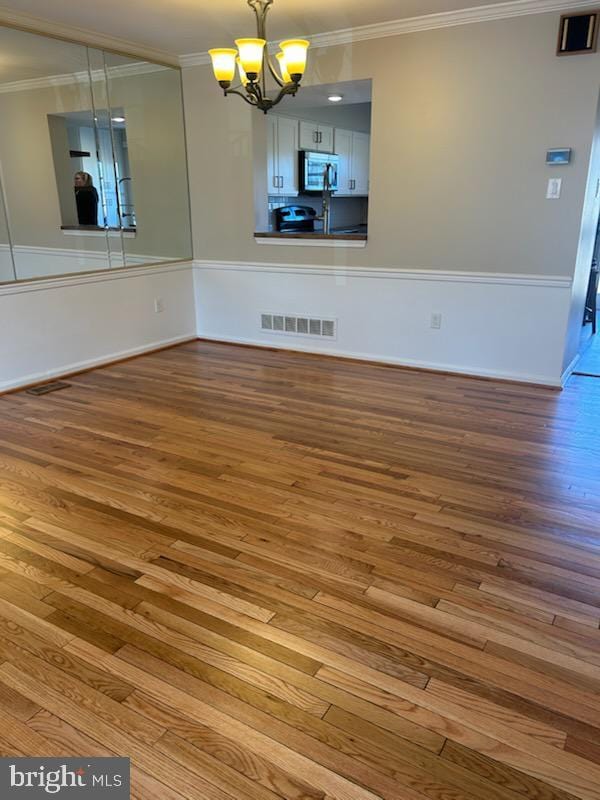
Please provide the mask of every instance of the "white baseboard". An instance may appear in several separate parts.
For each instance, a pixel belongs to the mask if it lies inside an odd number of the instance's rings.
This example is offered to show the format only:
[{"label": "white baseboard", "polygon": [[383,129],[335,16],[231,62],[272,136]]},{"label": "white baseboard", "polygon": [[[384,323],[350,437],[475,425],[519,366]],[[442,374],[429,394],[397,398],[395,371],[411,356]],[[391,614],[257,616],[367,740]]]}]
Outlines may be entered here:
[{"label": "white baseboard", "polygon": [[203,332],[199,339],[203,339],[233,344],[250,345],[270,350],[279,349],[331,357],[346,358],[407,368],[456,374],[475,378],[481,378],[501,380],[539,385],[551,388],[562,388],[561,381],[549,379],[547,376],[514,372],[505,372],[483,369],[479,369],[475,372],[467,367],[451,364],[404,359],[369,353],[363,353],[344,350],[336,348],[318,349],[308,345],[290,344],[283,342],[279,346],[275,344],[266,344],[263,340],[238,337],[224,337]]},{"label": "white baseboard", "polygon": [[39,383],[104,366],[119,361],[171,346],[197,340],[195,331],[186,335],[153,342],[140,347],[131,348],[112,353],[99,358],[95,358],[68,364],[56,369],[25,375],[16,380],[10,380],[0,384],[0,393],[14,390]]},{"label": "white baseboard", "polygon": [[582,354],[578,353],[563,373],[561,377],[561,386],[564,387],[574,371],[577,365],[581,359],[581,355]]}]

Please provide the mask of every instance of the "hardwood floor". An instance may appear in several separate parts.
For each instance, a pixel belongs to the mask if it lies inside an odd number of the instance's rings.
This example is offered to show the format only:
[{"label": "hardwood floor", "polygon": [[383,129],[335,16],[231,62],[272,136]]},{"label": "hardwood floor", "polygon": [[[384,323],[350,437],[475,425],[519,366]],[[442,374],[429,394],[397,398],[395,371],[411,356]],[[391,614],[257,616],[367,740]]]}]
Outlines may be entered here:
[{"label": "hardwood floor", "polygon": [[599,800],[600,791],[600,380],[574,377],[565,392],[408,371],[310,356],[196,342],[72,378],[70,389],[36,398],[24,393],[0,397],[0,755],[124,755],[133,759],[133,797],[145,800],[423,800]]}]

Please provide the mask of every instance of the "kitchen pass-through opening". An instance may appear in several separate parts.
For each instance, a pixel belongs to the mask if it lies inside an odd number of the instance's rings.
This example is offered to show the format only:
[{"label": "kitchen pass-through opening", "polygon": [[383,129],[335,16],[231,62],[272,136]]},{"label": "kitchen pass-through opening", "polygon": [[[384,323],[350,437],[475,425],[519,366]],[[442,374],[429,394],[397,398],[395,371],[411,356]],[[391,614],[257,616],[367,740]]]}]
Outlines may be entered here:
[{"label": "kitchen pass-through opening", "polygon": [[256,115],[254,119],[255,155],[254,173],[256,206],[256,232],[282,236],[367,236],[369,203],[372,105],[372,80],[360,80],[307,87],[303,87],[295,98],[287,98],[276,110],[265,116]]}]

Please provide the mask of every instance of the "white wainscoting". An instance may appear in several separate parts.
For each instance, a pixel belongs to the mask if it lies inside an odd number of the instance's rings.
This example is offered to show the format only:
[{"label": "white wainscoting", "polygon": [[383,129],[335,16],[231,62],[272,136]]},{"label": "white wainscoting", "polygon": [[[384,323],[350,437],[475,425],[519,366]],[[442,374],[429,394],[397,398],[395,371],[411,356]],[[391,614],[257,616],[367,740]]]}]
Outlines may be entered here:
[{"label": "white wainscoting", "polygon": [[[190,262],[173,264],[139,267],[0,286],[0,317],[3,333],[0,345],[0,391],[43,381],[62,374],[93,367],[160,347],[196,338],[192,266]],[[155,313],[155,299],[161,299],[165,308],[161,313]]]},{"label": "white wainscoting", "polygon": [[[5,334],[0,345],[0,392],[201,336],[212,339],[380,361],[387,363],[560,386],[563,350],[570,300],[571,282],[564,278],[418,270],[343,268],[200,261],[115,270],[0,286],[0,317]],[[337,338],[329,340],[261,331],[260,316],[264,311],[337,320]],[[442,330],[430,329],[431,314],[442,313]],[[155,299],[163,300],[164,312],[155,313]]]},{"label": "white wainscoting", "polygon": [[[559,388],[563,379],[561,367],[572,285],[568,278],[522,274],[499,274],[421,270],[343,268],[202,261],[195,260],[194,271],[198,336],[212,339],[343,356],[423,368],[542,384]],[[260,315],[266,312],[337,319],[337,338],[333,341],[262,331]],[[442,329],[431,330],[431,314],[442,313]]]}]

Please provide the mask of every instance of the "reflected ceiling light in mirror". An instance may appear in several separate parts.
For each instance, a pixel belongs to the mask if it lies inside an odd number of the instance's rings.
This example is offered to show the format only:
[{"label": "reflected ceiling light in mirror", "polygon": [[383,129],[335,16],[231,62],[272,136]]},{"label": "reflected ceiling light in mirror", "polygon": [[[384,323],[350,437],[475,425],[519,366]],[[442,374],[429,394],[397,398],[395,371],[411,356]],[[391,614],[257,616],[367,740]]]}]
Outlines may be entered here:
[{"label": "reflected ceiling light in mirror", "polygon": [[[257,38],[236,39],[235,43],[238,49],[226,48],[217,48],[209,50],[215,77],[224,92],[225,96],[232,94],[239,96],[247,103],[266,113],[288,95],[295,96],[300,88],[300,84],[306,68],[307,54],[310,43],[303,39],[289,39],[280,43],[280,51],[276,56],[277,66],[272,60],[267,49],[266,24],[267,13],[275,0],[247,0],[247,4],[255,12],[257,31]],[[267,94],[267,73],[269,73],[279,87],[278,95],[271,97]],[[231,86],[238,66],[240,84],[232,89]]]},{"label": "reflected ceiling light in mirror", "polygon": [[343,95],[339,94],[333,94],[328,96],[328,101],[332,103],[338,103],[342,101],[343,99]]},{"label": "reflected ceiling light in mirror", "polygon": [[125,121],[125,117],[121,116],[116,116],[111,118],[112,122],[117,123],[124,123]]}]

